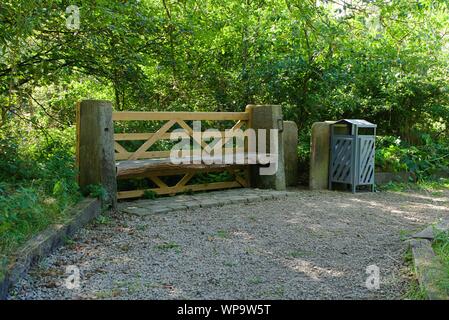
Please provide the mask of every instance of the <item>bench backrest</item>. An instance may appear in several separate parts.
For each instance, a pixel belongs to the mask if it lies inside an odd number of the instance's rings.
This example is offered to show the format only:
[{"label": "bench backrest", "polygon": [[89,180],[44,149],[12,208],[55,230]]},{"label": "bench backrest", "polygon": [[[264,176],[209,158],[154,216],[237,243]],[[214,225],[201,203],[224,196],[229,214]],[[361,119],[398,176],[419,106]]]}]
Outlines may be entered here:
[{"label": "bench backrest", "polygon": [[[146,133],[114,133],[115,160],[136,160],[143,159],[166,158],[170,156],[170,151],[164,150],[159,150],[149,151],[149,149],[161,140],[170,140],[170,130],[177,126],[181,128],[194,140],[193,129],[186,121],[231,121],[234,123],[230,130],[236,130],[241,129],[246,126],[247,129],[250,125],[250,112],[247,111],[243,112],[113,112],[113,121],[166,121],[156,132]],[[119,143],[125,141],[144,141],[144,143],[134,151],[130,152],[124,146]],[[206,142],[200,141],[195,141],[204,147]],[[227,141],[223,140],[223,147]],[[224,131],[221,131],[222,136],[224,137]],[[222,149],[226,152],[229,150]]]}]

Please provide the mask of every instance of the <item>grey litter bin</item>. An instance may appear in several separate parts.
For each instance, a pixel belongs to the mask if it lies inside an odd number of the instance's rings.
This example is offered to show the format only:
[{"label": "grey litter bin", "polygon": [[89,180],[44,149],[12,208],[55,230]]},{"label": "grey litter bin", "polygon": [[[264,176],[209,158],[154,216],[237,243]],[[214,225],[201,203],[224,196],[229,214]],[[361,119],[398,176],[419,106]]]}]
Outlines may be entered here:
[{"label": "grey litter bin", "polygon": [[372,192],[374,189],[374,168],[376,125],[364,120],[350,119],[343,119],[332,124],[330,130],[330,152],[329,175],[329,189],[332,190],[335,183],[350,185],[353,193],[355,193],[358,186],[370,186]]}]

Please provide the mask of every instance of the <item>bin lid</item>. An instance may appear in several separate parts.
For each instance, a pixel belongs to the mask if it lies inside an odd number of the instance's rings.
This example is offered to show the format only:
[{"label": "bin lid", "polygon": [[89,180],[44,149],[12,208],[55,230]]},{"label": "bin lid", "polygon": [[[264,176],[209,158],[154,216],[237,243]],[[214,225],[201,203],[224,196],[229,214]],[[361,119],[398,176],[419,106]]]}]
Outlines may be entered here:
[{"label": "bin lid", "polygon": [[378,126],[365,120],[357,119],[343,119],[341,120],[337,121],[333,124],[347,124],[356,125],[357,127],[366,128],[375,128]]}]

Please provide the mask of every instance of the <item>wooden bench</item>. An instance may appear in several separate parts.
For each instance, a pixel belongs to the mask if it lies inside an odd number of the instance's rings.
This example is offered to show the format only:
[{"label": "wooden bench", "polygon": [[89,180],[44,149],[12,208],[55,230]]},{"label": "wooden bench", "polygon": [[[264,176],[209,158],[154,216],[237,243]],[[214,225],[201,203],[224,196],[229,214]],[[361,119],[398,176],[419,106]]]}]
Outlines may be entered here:
[{"label": "wooden bench", "polygon": [[[220,131],[223,137],[223,143],[222,154],[233,154],[242,158],[244,163],[240,164],[235,163],[226,164],[220,156],[207,155],[199,158],[192,155],[180,159],[182,163],[174,164],[170,159],[170,150],[153,150],[157,143],[163,140],[170,140],[170,130],[176,128],[184,130],[185,134],[203,148],[207,147],[207,143],[194,136],[192,127],[187,121],[213,122],[214,124],[225,121],[233,124],[229,129],[233,131],[248,128],[249,112],[113,112],[112,117],[114,122],[125,121],[157,121],[163,123],[156,132],[146,133],[114,133],[114,142],[117,179],[123,179],[144,178],[150,181],[155,187],[139,190],[119,191],[117,195],[118,199],[141,197],[147,189],[160,195],[192,191],[210,190],[243,187],[250,186],[248,163],[255,163],[256,153],[248,153],[245,149],[225,148],[225,143],[229,141],[224,138],[223,124]],[[197,174],[226,171],[233,179],[229,181],[202,183],[190,183]],[[136,150],[130,151],[123,146],[124,141],[144,141]],[[164,181],[164,177],[172,177]],[[170,184],[166,181],[170,179]]]},{"label": "wooden bench", "polygon": [[[224,134],[225,129],[232,132],[249,128],[258,129],[279,129],[282,124],[282,111],[280,106],[265,105],[261,106],[247,106],[244,112],[113,112],[111,101],[85,100],[77,104],[77,139],[76,152],[79,184],[82,190],[88,191],[90,185],[102,185],[106,191],[107,199],[102,201],[115,208],[118,199],[135,198],[144,195],[147,190],[160,194],[173,194],[181,192],[246,187],[252,186],[263,188],[285,189],[285,180],[282,147],[278,149],[279,170],[271,176],[260,175],[256,167],[248,163],[255,163],[256,155],[253,151],[249,152],[246,143],[235,145],[226,143],[232,138]],[[175,164],[170,160],[171,147],[166,143],[171,138],[171,131],[178,129],[203,149],[208,147],[208,143],[197,137],[194,131],[194,124],[190,121],[199,121],[207,127],[219,129],[224,138],[222,152],[226,155],[231,154],[240,158],[241,162],[223,163],[212,161],[215,155],[198,158],[194,151],[187,156],[188,163]],[[118,191],[117,183],[127,179],[145,179],[149,186],[136,190],[126,190]],[[227,175],[225,181],[205,182],[198,175],[225,171]],[[144,127],[153,122],[154,132],[133,132],[131,123],[145,121]],[[277,143],[282,146],[282,140],[280,135]]]}]

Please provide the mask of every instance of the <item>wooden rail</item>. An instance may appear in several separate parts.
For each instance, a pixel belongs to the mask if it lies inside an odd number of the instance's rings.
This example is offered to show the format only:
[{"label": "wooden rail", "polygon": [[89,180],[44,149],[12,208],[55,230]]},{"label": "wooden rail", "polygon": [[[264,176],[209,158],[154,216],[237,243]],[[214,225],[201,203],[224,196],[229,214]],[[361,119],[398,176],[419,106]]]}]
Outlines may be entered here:
[{"label": "wooden rail", "polygon": [[[245,187],[249,186],[249,170],[247,166],[241,170],[234,165],[230,166],[192,166],[184,165],[169,169],[165,166],[169,161],[170,151],[164,150],[148,150],[161,140],[169,140],[171,135],[170,130],[177,125],[183,129],[186,135],[206,149],[207,145],[204,141],[198,141],[196,135],[193,134],[193,128],[186,123],[186,121],[235,121],[230,131],[241,129],[250,125],[250,112],[113,112],[112,117],[113,121],[166,121],[156,132],[146,133],[114,133],[114,140],[115,158],[119,166],[127,166],[127,162],[132,163],[147,159],[160,161],[151,172],[145,174],[136,167],[136,178],[146,178],[153,182],[157,187],[148,189],[158,194],[172,194],[189,190],[193,191]],[[231,181],[197,184],[188,184],[198,172],[226,171],[235,179]],[[143,195],[146,190],[134,190],[130,191],[121,191],[117,193],[119,199],[124,198],[138,197]],[[129,151],[122,145],[123,141],[145,141],[134,151]],[[173,171],[182,178],[173,185],[167,185],[161,178],[173,175]],[[223,153],[235,152],[224,146],[231,138],[223,139]],[[129,174],[125,176],[118,175],[117,179],[133,178]],[[221,137],[225,138],[223,130]],[[161,169],[157,170],[159,164]]]},{"label": "wooden rail", "polygon": [[209,121],[213,120],[217,121],[230,120],[249,120],[249,112],[138,112],[113,112],[113,121],[136,121],[149,120],[153,121],[164,120],[170,120],[181,119],[186,121],[191,120],[198,120]]}]

